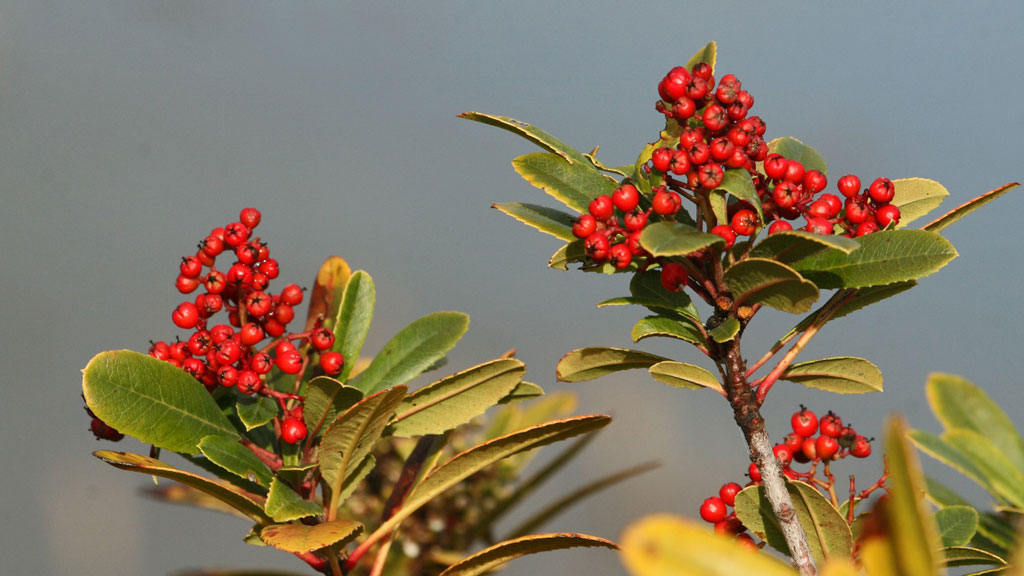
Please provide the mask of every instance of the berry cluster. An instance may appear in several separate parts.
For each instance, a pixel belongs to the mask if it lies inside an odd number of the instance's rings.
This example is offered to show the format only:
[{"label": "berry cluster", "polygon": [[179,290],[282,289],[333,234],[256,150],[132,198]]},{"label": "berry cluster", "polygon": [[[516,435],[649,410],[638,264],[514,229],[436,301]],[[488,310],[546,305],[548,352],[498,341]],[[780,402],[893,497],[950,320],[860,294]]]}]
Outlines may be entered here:
[{"label": "berry cluster", "polygon": [[[685,197],[707,212],[709,194],[722,185],[728,169],[744,170],[751,175],[770,234],[793,229],[792,221],[802,217],[805,222],[803,229],[820,235],[841,234],[851,237],[860,236],[897,224],[901,215],[898,207],[892,204],[894,185],[889,179],[878,178],[864,191],[858,176],[846,175],[836,184],[845,201],[835,194],[823,193],[828,184],[825,174],[815,169],[807,170],[802,162],[770,152],[765,138],[766,124],[760,117],[748,115],[755,100],[734,75],[728,73],[717,82],[708,63],[698,63],[690,70],[676,66],[659,82],[657,109],[679,125],[678,145],[657,147],[643,170],[651,177],[651,196],[643,196],[634,184],[626,182],[611,194],[598,196],[572,226],[573,235],[583,240],[586,254],[595,264],[611,263],[616,269],[626,269],[636,258],[646,258],[644,266],[654,263],[639,242],[640,234],[649,221],[675,219]],[[756,236],[762,225],[755,207],[743,200],[734,200],[728,207],[727,222],[714,222],[709,218],[708,231],[724,238],[726,251],[732,248],[739,236]]]},{"label": "berry cluster", "polygon": [[[270,254],[266,244],[252,234],[262,217],[255,208],[244,208],[237,221],[214,229],[199,243],[197,253],[181,258],[175,285],[182,294],[189,294],[203,288],[194,300],[181,302],[171,312],[171,320],[179,328],[193,331],[186,340],[150,343],[149,355],[182,368],[213,393],[219,389],[233,389],[244,395],[262,394],[276,398],[284,416],[276,427],[282,440],[293,445],[304,439],[307,432],[302,416],[303,398],[294,393],[281,392],[266,386],[266,379],[274,367],[287,375],[299,375],[305,371],[312,351],[319,355],[319,367],[330,376],[341,372],[345,360],[339,352],[332,351],[335,335],[318,320],[311,330],[289,334],[286,327],[295,317],[294,307],[303,302],[303,289],[295,284],[286,285],[279,293],[269,292],[269,283],[279,276],[279,264]],[[225,271],[217,268],[217,260],[226,256],[232,261]],[[211,319],[222,311],[227,313],[227,323],[214,324]],[[111,437],[96,432],[97,437]]]},{"label": "berry cluster", "polygon": [[[832,462],[846,457],[865,458],[871,455],[871,439],[858,434],[852,427],[843,423],[840,417],[830,412],[820,418],[813,412],[802,406],[800,410],[794,413],[791,419],[792,431],[783,442],[773,447],[774,455],[788,478],[805,482],[825,492],[837,507],[834,478],[829,468]],[[753,545],[753,541],[742,523],[729,508],[734,506],[735,496],[743,487],[733,481],[722,485],[718,495],[707,498],[701,506],[699,512],[702,519],[715,525],[716,533],[733,535],[743,542]],[[868,489],[856,494],[852,475],[850,489],[851,496],[865,497],[875,490],[884,487],[885,474],[881,479]],[[749,485],[761,485],[761,475],[756,464],[751,463],[748,469]],[[809,470],[802,472],[792,469],[792,463],[811,464]],[[824,478],[818,478],[818,465],[822,466],[821,472]]]}]

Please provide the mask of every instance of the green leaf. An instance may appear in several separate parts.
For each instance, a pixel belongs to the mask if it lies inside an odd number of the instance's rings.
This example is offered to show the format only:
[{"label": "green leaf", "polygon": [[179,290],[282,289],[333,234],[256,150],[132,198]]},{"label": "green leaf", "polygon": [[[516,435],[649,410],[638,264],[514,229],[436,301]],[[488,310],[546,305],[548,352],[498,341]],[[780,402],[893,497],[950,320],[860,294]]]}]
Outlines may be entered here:
[{"label": "green leaf", "polygon": [[376,465],[376,460],[373,455],[366,455],[363,459],[355,468],[349,467],[350,468],[342,484],[343,488],[338,498],[338,502],[344,502],[353,494],[363,480],[372,472]]},{"label": "green leaf", "polygon": [[305,391],[303,415],[305,423],[310,434],[315,434],[317,438],[322,435],[324,430],[324,425],[334,422],[338,414],[345,411],[363,398],[362,392],[355,388],[341,384],[338,380],[327,376],[318,376],[309,381]]},{"label": "green leaf", "polygon": [[343,482],[351,468],[358,465],[371,451],[395,413],[406,393],[407,387],[397,386],[366,397],[339,416],[325,431],[320,447],[320,463],[321,475],[331,489],[332,495],[340,494],[344,487]]},{"label": "green leaf", "polygon": [[703,62],[709,64],[711,67],[713,72],[716,64],[717,50],[717,42],[711,41],[689,59],[685,67],[688,71],[692,71],[693,67],[697,64]]},{"label": "green leaf", "polygon": [[942,435],[942,439],[974,464],[975,468],[986,478],[986,482],[991,488],[990,493],[1004,503],[1018,507],[1024,507],[1024,473],[1016,469],[1004,453],[987,437],[972,430],[959,428],[948,430]]},{"label": "green leaf", "polygon": [[936,272],[957,256],[956,250],[945,238],[933,232],[903,229],[899,230],[886,230],[860,237],[861,248],[848,254],[832,249],[823,251],[794,264],[794,268],[822,288],[855,288],[884,285],[916,279]]},{"label": "green leaf", "polygon": [[[808,546],[817,566],[823,565],[826,559],[833,557],[849,559],[852,548],[852,535],[845,519],[833,505],[813,487],[802,482],[787,482],[787,488],[793,501],[793,506],[807,535]],[[766,500],[763,486],[751,486],[740,492],[735,499],[735,512],[744,525],[773,548],[785,554],[790,554],[770,503]]]},{"label": "green leaf", "polygon": [[171,479],[203,492],[223,502],[259,524],[271,523],[271,518],[264,513],[261,497],[242,490],[225,482],[211,479],[178,469],[159,460],[136,454],[101,450],[93,453],[96,457],[117,468],[124,470]]},{"label": "green leaf", "polygon": [[926,396],[935,416],[946,429],[962,428],[974,431],[986,437],[1020,471],[1024,472],[1024,441],[1007,415],[984,391],[967,380],[957,376],[948,374],[932,373],[928,378],[926,385]]},{"label": "green leaf", "polygon": [[425,316],[415,321],[401,330],[387,343],[353,385],[368,394],[393,386],[407,383],[444,358],[447,351],[454,347],[468,328],[469,316],[458,312],[436,312]]},{"label": "green leaf", "polygon": [[659,514],[645,517],[627,527],[621,538],[621,561],[632,576],[792,576],[796,573],[789,566],[773,556],[745,548],[734,540],[717,535],[703,526],[665,514]]},{"label": "green leaf", "polygon": [[724,392],[721,384],[712,372],[695,365],[672,361],[664,361],[653,365],[649,368],[649,372],[654,379],[664,384],[678,388],[693,389],[709,388],[720,392]]},{"label": "green leaf", "polygon": [[689,225],[672,222],[656,222],[648,225],[640,235],[640,244],[655,257],[676,256],[684,256],[713,245],[724,245],[724,239],[717,235],[704,233]]},{"label": "green leaf", "polygon": [[92,358],[84,370],[83,394],[87,404],[96,416],[115,429],[149,444],[172,451],[193,454],[198,453],[198,443],[206,436],[215,434],[238,439],[238,434],[203,385],[181,369],[147,355],[127,350],[103,352]]},{"label": "green leaf", "polygon": [[335,340],[332,350],[340,352],[345,360],[342,371],[338,376],[338,380],[345,382],[357,361],[370,326],[374,311],[375,301],[375,287],[371,276],[360,269],[351,275],[345,287],[334,328]]},{"label": "green leaf", "polygon": [[881,392],[883,388],[883,376],[877,366],[865,359],[854,357],[833,357],[792,364],[779,378],[801,384],[807,387],[842,394]]},{"label": "green leaf", "polygon": [[310,295],[306,326],[307,331],[313,329],[318,319],[323,318],[325,327],[332,329],[336,321],[343,294],[344,289],[351,275],[351,270],[346,261],[339,256],[329,256],[321,266],[318,272]]},{"label": "green leaf", "polygon": [[773,260],[757,258],[747,258],[732,265],[724,273],[724,282],[733,294],[736,305],[747,304],[760,304],[791,313],[800,313],[809,311],[820,295],[816,286],[791,268]]},{"label": "green leaf", "polygon": [[195,507],[231,515],[246,520],[252,520],[233,507],[215,497],[184,484],[174,483],[163,483],[156,486],[151,486],[143,491],[144,496],[163,502]]},{"label": "green leaf", "polygon": [[363,529],[362,523],[344,520],[337,520],[309,526],[302,523],[278,524],[264,527],[259,534],[266,544],[291,553],[304,553],[334,545],[341,546],[355,539]]},{"label": "green leaf", "polygon": [[539,128],[532,125],[512,118],[475,112],[468,112],[457,115],[461,118],[467,119],[497,127],[514,133],[553,153],[557,154],[570,163],[586,161],[584,155]]},{"label": "green leaf", "polygon": [[951,506],[938,510],[934,515],[934,519],[938,528],[938,532],[944,547],[955,546],[965,546],[973,537],[977,530],[979,518],[978,512],[969,506]]},{"label": "green leaf", "polygon": [[513,167],[525,180],[577,212],[586,213],[590,202],[601,194],[610,194],[616,189],[616,182],[600,172],[587,163],[570,163],[564,158],[556,154],[544,153],[532,153],[520,156],[513,160]]},{"label": "green leaf", "polygon": [[833,320],[843,317],[872,304],[906,291],[916,286],[917,282],[912,280],[881,286],[875,286],[857,289],[856,293],[844,304],[840,307],[832,317]]},{"label": "green leaf", "polygon": [[631,332],[634,343],[649,337],[670,337],[706,347],[706,341],[700,330],[690,321],[685,321],[663,316],[648,316],[638,321]]},{"label": "green leaf", "polygon": [[287,522],[323,513],[323,508],[314,502],[301,498],[295,491],[284,482],[275,477],[272,482],[264,509],[267,514],[277,522]]},{"label": "green leaf", "polygon": [[567,353],[559,362],[556,368],[557,380],[563,382],[579,382],[594,379],[612,373],[625,370],[647,368],[666,359],[662,357],[644,352],[621,348],[605,347],[581,348]]},{"label": "green leaf", "polygon": [[708,200],[715,223],[729,224],[727,199],[723,191],[713,190],[708,194]]},{"label": "green leaf", "polygon": [[949,194],[946,188],[936,181],[922,178],[893,179],[895,187],[895,195],[891,203],[900,208],[900,220],[896,227],[901,229],[911,222],[927,214],[939,206]]},{"label": "green leaf", "polygon": [[1010,183],[988,192],[969,201],[957,207],[921,228],[921,229],[937,232],[941,231],[970,213],[980,208],[986,204],[994,200],[1011,190],[1018,187],[1019,183]]},{"label": "green leaf", "polygon": [[279,412],[279,407],[276,401],[272,397],[266,396],[255,396],[239,395],[236,401],[235,408],[240,421],[241,421],[248,432],[266,424],[272,420]]},{"label": "green leaf", "polygon": [[498,543],[472,555],[445,569],[439,576],[476,576],[488,573],[514,559],[530,554],[579,547],[600,547],[618,549],[614,543],[604,539],[580,534],[543,534],[526,536]]},{"label": "green leaf", "polygon": [[635,175],[633,171],[633,165],[627,165],[619,167],[610,167],[606,165],[595,156],[599,148],[600,147],[596,147],[589,153],[583,153],[583,155],[590,163],[593,167],[603,172],[615,174],[623,178],[633,178]]},{"label": "green leaf", "polygon": [[543,232],[569,242],[576,240],[572,232],[574,217],[570,214],[541,205],[513,202],[507,203],[495,203],[492,207],[525,224]]},{"label": "green leaf", "polygon": [[521,381],[504,397],[497,403],[502,404],[510,404],[539,397],[544,394],[543,388],[533,383]]},{"label": "green leaf", "polygon": [[786,158],[792,160],[796,160],[802,163],[806,170],[817,170],[827,175],[827,164],[823,157],[811,147],[796,139],[791,137],[781,137],[768,142],[769,152],[780,154]]},{"label": "green leaf", "polygon": [[936,552],[940,547],[937,529],[920,496],[923,490],[924,484],[916,454],[906,442],[907,428],[901,420],[893,418],[886,427],[885,441],[889,475],[890,497],[887,501],[886,519],[892,547],[892,560],[895,566],[900,566],[899,574],[938,574],[940,559]]},{"label": "green leaf", "polygon": [[700,323],[699,314],[690,297],[682,290],[675,292],[670,292],[663,287],[660,280],[660,270],[653,269],[635,274],[630,283],[630,297],[610,299],[599,303],[598,307],[614,305],[642,305],[656,314],[663,315],[667,313],[674,315],[680,315],[691,320],[696,323]]},{"label": "green leaf", "polygon": [[803,259],[813,254],[830,248],[846,254],[860,248],[860,244],[853,239],[842,236],[824,236],[801,230],[794,230],[774,233],[757,244],[751,251],[750,256],[758,258],[768,258],[789,264]]},{"label": "green leaf", "polygon": [[977,548],[962,546],[948,546],[943,550],[945,565],[949,567],[974,566],[979,565],[1006,566],[1007,564],[1005,560],[989,552]]},{"label": "green leaf", "polygon": [[491,361],[457,373],[422,388],[411,394],[402,401],[394,421],[389,428],[394,435],[404,437],[441,433],[466,423],[484,412],[510,393],[522,379],[526,366],[518,359],[508,358]]},{"label": "green leaf", "polygon": [[759,223],[764,223],[764,216],[760,199],[749,172],[745,169],[728,169],[724,171],[724,177],[722,183],[715,189],[726,192],[735,198],[746,202],[755,208],[759,219]]},{"label": "green leaf", "polygon": [[972,460],[944,440],[927,431],[916,429],[908,431],[908,439],[920,450],[926,454],[955,469],[981,486],[989,492],[994,494],[995,488],[990,482],[974,464]]},{"label": "green leaf", "polygon": [[237,476],[255,483],[265,488],[270,488],[272,472],[254,453],[240,444],[237,439],[216,435],[212,435],[203,438],[197,447],[208,460]]},{"label": "green leaf", "polygon": [[457,455],[432,470],[412,491],[401,508],[389,519],[383,523],[367,538],[366,542],[378,540],[388,534],[404,520],[430,501],[479,471],[508,457],[559,441],[600,429],[608,424],[612,418],[602,415],[589,415],[558,420],[528,428],[487,441]]},{"label": "green leaf", "polygon": [[740,329],[740,323],[735,317],[730,317],[714,328],[708,333],[714,341],[721,343],[731,341],[738,333]]}]

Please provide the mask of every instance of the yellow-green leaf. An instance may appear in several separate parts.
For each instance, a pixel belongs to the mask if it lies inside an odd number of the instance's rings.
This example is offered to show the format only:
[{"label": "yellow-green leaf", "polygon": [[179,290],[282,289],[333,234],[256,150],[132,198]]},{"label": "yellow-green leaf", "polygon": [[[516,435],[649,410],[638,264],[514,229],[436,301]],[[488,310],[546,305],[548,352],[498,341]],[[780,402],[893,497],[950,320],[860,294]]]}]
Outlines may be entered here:
[{"label": "yellow-green leaf", "polygon": [[666,359],[653,354],[629,349],[608,347],[593,347],[574,350],[566,354],[559,362],[556,368],[557,380],[564,382],[578,382],[594,379],[612,373],[625,370],[647,368]]},{"label": "yellow-green leaf", "polygon": [[198,446],[203,455],[211,462],[225,470],[239,477],[255,483],[264,488],[270,488],[272,477],[272,472],[253,452],[243,446],[235,439],[217,435],[203,437]]},{"label": "yellow-green leaf", "polygon": [[967,545],[976,533],[979,521],[978,511],[969,506],[949,506],[938,510],[934,515],[934,518],[942,544],[946,547]]},{"label": "yellow-green leaf", "polygon": [[351,275],[351,270],[346,261],[338,256],[330,256],[321,266],[316,277],[309,299],[309,305],[305,330],[312,330],[318,319],[323,318],[325,327],[333,328],[333,324],[336,320],[345,287]]},{"label": "yellow-green leaf", "polygon": [[600,538],[579,534],[542,534],[526,536],[498,543],[468,557],[444,570],[440,576],[476,576],[487,573],[518,557],[542,552],[579,547],[600,547],[618,549],[613,542]]},{"label": "yellow-green leaf", "polygon": [[468,112],[457,115],[458,117],[471,120],[500,128],[518,135],[551,152],[559,155],[571,164],[585,160],[584,155],[541,129],[529,124],[512,118],[476,112]]},{"label": "yellow-green leaf", "polygon": [[768,258],[784,263],[793,263],[825,249],[834,249],[847,254],[859,248],[860,244],[853,239],[835,235],[827,236],[815,234],[802,230],[791,230],[772,234],[757,244],[751,251],[750,256],[760,258]]},{"label": "yellow-green leaf", "polygon": [[533,153],[520,156],[513,160],[513,167],[525,180],[577,212],[586,213],[590,202],[599,195],[612,193],[617,186],[616,182],[600,172],[588,163],[571,163],[561,156],[551,153]]},{"label": "yellow-green leaf", "polygon": [[808,361],[791,365],[779,378],[813,388],[841,394],[880,392],[883,388],[883,375],[876,365],[862,358],[852,357],[835,357]]},{"label": "yellow-green leaf", "polygon": [[454,347],[468,328],[469,316],[459,312],[434,312],[418,319],[399,331],[374,358],[370,365],[352,385],[369,394],[395,385],[405,385],[444,358],[447,351]]},{"label": "yellow-green leaf", "polygon": [[339,413],[345,411],[363,398],[363,392],[353,387],[343,385],[339,380],[326,376],[318,376],[309,381],[306,386],[303,415],[305,423],[310,434],[314,434],[318,437],[322,435],[326,426],[333,422]]},{"label": "yellow-green leaf", "polygon": [[806,170],[817,170],[823,173],[827,174],[827,164],[823,157],[816,151],[796,138],[790,137],[781,137],[768,142],[769,152],[780,154],[788,159],[798,161],[802,163]]},{"label": "yellow-green leaf", "polygon": [[664,361],[653,365],[649,368],[649,372],[654,379],[664,384],[678,388],[695,389],[709,388],[719,392],[723,391],[722,385],[711,372],[699,366],[673,361]]},{"label": "yellow-green leaf", "polygon": [[1019,183],[1010,183],[995,189],[977,197],[957,207],[922,227],[922,229],[937,232],[941,231],[970,213],[980,208],[986,204],[994,200],[1011,190],[1018,187]]},{"label": "yellow-green leaf", "polygon": [[272,482],[264,510],[275,522],[287,522],[323,513],[323,508],[314,502],[301,498],[296,492],[279,478],[275,477]]},{"label": "yellow-green leaf", "polygon": [[638,321],[633,328],[631,335],[635,343],[643,339],[651,337],[669,337],[700,345],[706,345],[706,341],[703,335],[693,322],[688,320],[679,320],[665,316],[648,316]]},{"label": "yellow-green leaf", "polygon": [[943,551],[945,564],[949,567],[972,566],[982,565],[1001,566],[1006,566],[1007,562],[998,556],[987,551],[972,547],[966,546],[947,546]]},{"label": "yellow-green leaf", "polygon": [[737,335],[741,327],[740,323],[735,317],[729,317],[720,324],[709,331],[709,336],[716,342],[722,343],[730,341]]},{"label": "yellow-green leaf", "polygon": [[572,227],[574,219],[572,215],[559,210],[540,205],[514,202],[492,204],[494,208],[519,221],[540,231],[570,242],[577,239],[572,232]]},{"label": "yellow-green leaf", "polygon": [[342,382],[347,381],[357,362],[372,320],[375,304],[375,288],[371,275],[359,269],[349,277],[344,289],[334,326],[335,342],[331,350],[342,353],[345,362],[341,372],[337,379]]},{"label": "yellow-green leaf", "polygon": [[260,535],[265,543],[278,549],[293,553],[304,553],[334,545],[340,545],[352,541],[361,532],[363,527],[361,523],[344,520],[336,520],[310,526],[302,523],[278,524],[267,526],[261,530]]},{"label": "yellow-green leaf", "polygon": [[693,67],[699,63],[706,63],[710,65],[713,73],[716,64],[717,52],[717,45],[715,41],[711,41],[705,45],[702,49],[698,50],[688,61],[685,66],[688,71],[692,71]]},{"label": "yellow-green leaf", "polygon": [[684,256],[713,245],[724,245],[724,239],[720,236],[699,231],[695,227],[685,224],[674,222],[656,222],[648,225],[640,235],[640,244],[655,257]]},{"label": "yellow-green leaf", "polygon": [[759,258],[746,258],[727,268],[723,278],[733,295],[737,304],[760,304],[791,313],[801,313],[809,311],[819,296],[819,292],[814,283],[804,278],[795,270],[777,261]]},{"label": "yellow-green leaf", "polygon": [[891,203],[900,208],[900,220],[896,227],[901,228],[919,218],[924,216],[939,206],[949,194],[946,188],[936,181],[922,178],[906,178],[892,181],[895,187],[895,194]]}]

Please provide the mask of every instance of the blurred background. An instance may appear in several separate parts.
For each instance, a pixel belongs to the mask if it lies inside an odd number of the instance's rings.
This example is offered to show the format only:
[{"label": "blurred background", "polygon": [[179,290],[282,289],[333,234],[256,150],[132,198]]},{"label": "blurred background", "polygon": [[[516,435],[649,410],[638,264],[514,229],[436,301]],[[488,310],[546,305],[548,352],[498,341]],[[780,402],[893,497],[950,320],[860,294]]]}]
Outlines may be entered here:
[{"label": "blurred background", "polygon": [[[616,420],[570,469],[537,495],[539,505],[591,477],[654,458],[662,468],[609,490],[546,527],[616,538],[625,524],[646,513],[669,512],[695,517],[700,502],[746,470],[745,447],[726,404],[715,393],[672,390],[637,372],[570,386],[553,382],[556,361],[570,349],[596,345],[630,346],[629,331],[641,309],[595,309],[595,302],[626,293],[626,279],[548,270],[545,263],[559,243],[488,208],[495,201],[551,202],[514,173],[509,161],[536,148],[506,132],[455,118],[469,109],[506,115],[536,124],[583,151],[601,145],[599,157],[612,166],[631,162],[664,122],[653,109],[658,79],[710,40],[719,41],[718,73],[735,73],[757,100],[753,110],[768,122],[768,137],[792,135],[815,147],[829,161],[831,180],[851,171],[863,178],[924,176],[942,182],[952,193],[942,211],[998,186],[1021,178],[1023,4],[1017,3],[661,3],[566,2],[430,3],[123,1],[0,1],[0,269],[7,294],[0,301],[0,361],[4,376],[1,409],[0,571],[6,574],[162,574],[198,566],[304,567],[286,554],[243,545],[247,525],[227,516],[158,504],[138,496],[150,479],[117,471],[90,456],[98,448],[81,405],[79,370],[100,350],[123,348],[145,351],[149,339],[174,339],[175,266],[211,228],[235,220],[241,207],[254,205],[265,214],[259,231],[283,266],[281,281],[309,285],[321,261],[333,252],[374,275],[378,307],[366,351],[375,351],[399,328],[430,311],[459,310],[472,315],[471,327],[445,368],[452,372],[516,348],[533,383],[580,393],[580,412],[610,412]],[[962,256],[914,290],[835,323],[814,341],[804,358],[856,354],[876,362],[887,376],[884,394],[841,397],[782,383],[764,407],[772,436],[781,437],[797,404],[837,412],[866,435],[877,436],[888,413],[903,413],[914,426],[938,430],[924,400],[923,385],[929,371],[956,372],[980,384],[1023,425],[1021,375],[1022,192],[1016,191],[946,231]],[[622,574],[618,559],[609,551],[563,552],[514,562],[506,574]],[[754,358],[797,319],[765,313],[744,342]],[[986,506],[984,496],[949,470],[926,460],[926,469]],[[645,342],[639,348],[700,363],[686,346]],[[840,471],[874,481],[882,465],[878,456]],[[144,450],[127,440],[117,449]]]}]

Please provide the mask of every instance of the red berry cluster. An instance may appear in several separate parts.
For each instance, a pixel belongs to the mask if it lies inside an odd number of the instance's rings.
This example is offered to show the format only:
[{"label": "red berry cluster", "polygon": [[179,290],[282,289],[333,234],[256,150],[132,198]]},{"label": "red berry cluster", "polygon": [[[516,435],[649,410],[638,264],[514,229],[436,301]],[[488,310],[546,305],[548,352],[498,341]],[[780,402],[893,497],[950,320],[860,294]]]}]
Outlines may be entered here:
[{"label": "red berry cluster", "polygon": [[[791,419],[792,431],[783,442],[772,447],[774,454],[787,478],[802,481],[833,494],[834,490],[834,481],[828,467],[831,462],[850,456],[857,458],[865,458],[871,455],[871,440],[859,434],[849,425],[844,425],[840,417],[830,412],[820,418],[813,412],[802,406],[800,410],[794,413]],[[753,543],[742,523],[728,508],[734,506],[735,495],[743,488],[738,483],[731,482],[722,486],[718,495],[706,499],[700,509],[700,518],[715,525],[715,532],[734,535],[746,542]],[[762,479],[757,464],[751,463],[748,469],[749,485],[761,485]],[[807,472],[799,472],[792,468],[793,462],[812,465]],[[882,485],[884,477],[872,487],[860,494],[862,498]],[[824,479],[817,478],[818,464],[823,464]],[[853,487],[851,476],[851,492]]]},{"label": "red berry cluster", "polygon": [[[181,293],[188,294],[202,288],[195,300],[181,302],[170,314],[176,327],[193,331],[188,338],[170,343],[162,341],[150,344],[149,355],[182,368],[212,392],[219,388],[234,389],[243,395],[262,394],[276,398],[284,415],[279,427],[282,440],[294,444],[305,438],[306,430],[302,417],[302,396],[272,390],[265,385],[267,376],[275,366],[283,373],[299,375],[307,368],[310,350],[319,353],[319,366],[326,374],[335,375],[341,372],[345,360],[339,352],[329,350],[334,346],[334,333],[317,322],[311,330],[299,333],[287,333],[287,326],[295,317],[294,307],[303,302],[303,289],[295,284],[286,285],[279,293],[269,292],[269,283],[279,276],[279,264],[270,254],[267,244],[252,234],[262,218],[260,212],[253,208],[245,208],[240,212],[239,220],[213,230],[199,243],[197,253],[181,258],[175,285]],[[227,323],[214,324],[211,319],[221,311],[227,312]],[[226,270],[217,268],[217,260],[226,256],[232,261]]]}]

